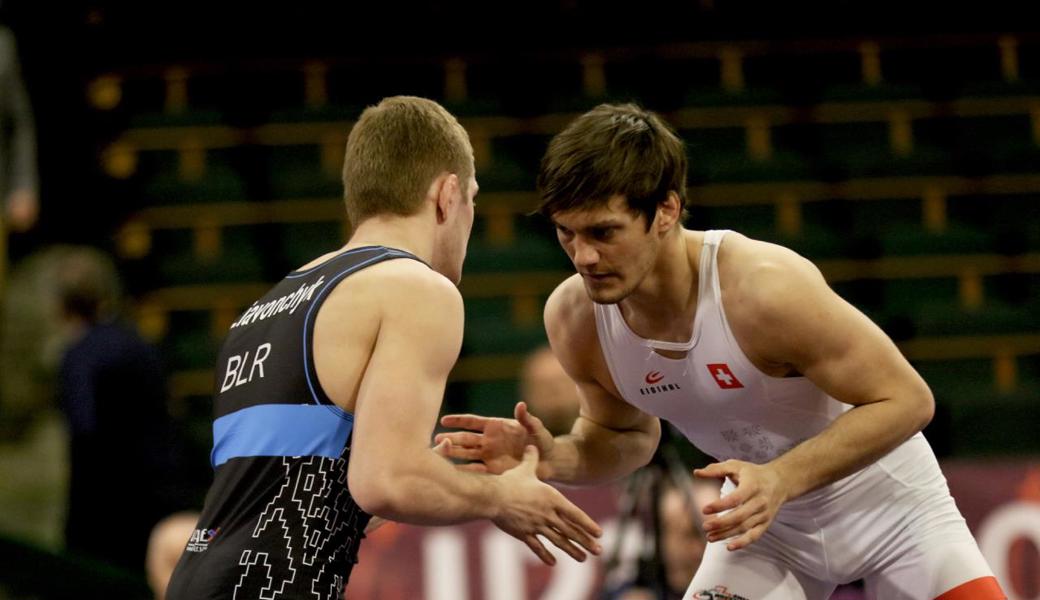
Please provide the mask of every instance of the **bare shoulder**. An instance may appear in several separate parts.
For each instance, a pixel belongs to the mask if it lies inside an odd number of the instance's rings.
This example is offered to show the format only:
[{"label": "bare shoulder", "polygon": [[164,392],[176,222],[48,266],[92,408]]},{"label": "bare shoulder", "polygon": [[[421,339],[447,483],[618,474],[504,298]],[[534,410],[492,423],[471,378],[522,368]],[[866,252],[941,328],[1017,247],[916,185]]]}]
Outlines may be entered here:
[{"label": "bare shoulder", "polygon": [[424,373],[447,374],[459,354],[463,333],[463,307],[461,295],[451,282],[422,263],[413,260],[395,259],[371,265],[338,282],[318,312],[314,328],[313,349],[318,380],[330,399],[346,411],[353,412],[364,381],[371,375],[379,375],[400,369],[417,377]]},{"label": "bare shoulder", "polygon": [[405,259],[397,259],[382,262],[359,271],[348,279],[348,285],[340,285],[331,292],[326,304],[336,312],[347,310],[354,314],[359,310],[372,316],[384,314],[399,314],[420,315],[430,312],[456,311],[461,314],[463,307],[462,297],[457,287],[445,277],[418,261]]},{"label": "bare shoulder", "polygon": [[761,370],[773,376],[782,376],[792,373],[791,365],[798,362],[799,348],[817,343],[826,332],[820,332],[818,325],[827,321],[827,314],[851,310],[829,287],[817,267],[808,260],[791,250],[778,245],[751,239],[739,234],[728,234],[720,247],[718,263],[722,301],[727,320],[739,345],[749,359]]},{"label": "bare shoulder", "polygon": [[[827,287],[820,271],[812,262],[790,249],[779,245],[749,238],[735,231],[726,235],[719,249],[718,260],[719,278],[727,313],[767,310],[780,304],[809,297]],[[730,314],[731,320],[736,314]]]},{"label": "bare shoulder", "polygon": [[446,278],[418,261],[399,259],[375,264],[353,274],[339,283],[331,292],[319,310],[317,317],[315,339],[318,346],[325,348],[327,343],[338,344],[348,339],[352,344],[371,349],[379,332],[387,333],[387,326],[413,333],[417,344],[433,340],[443,340],[448,344],[461,343],[464,315],[463,300],[456,286]]},{"label": "bare shoulder", "polygon": [[564,332],[568,330],[580,328],[584,324],[594,322],[594,315],[593,304],[585,291],[580,275],[576,274],[567,278],[557,286],[548,299],[545,306],[545,318],[547,327]]},{"label": "bare shoulder", "polygon": [[573,379],[586,381],[600,380],[606,371],[598,338],[594,304],[588,296],[580,275],[575,274],[564,281],[557,287],[546,302],[544,316],[545,325],[550,344],[558,359]]}]

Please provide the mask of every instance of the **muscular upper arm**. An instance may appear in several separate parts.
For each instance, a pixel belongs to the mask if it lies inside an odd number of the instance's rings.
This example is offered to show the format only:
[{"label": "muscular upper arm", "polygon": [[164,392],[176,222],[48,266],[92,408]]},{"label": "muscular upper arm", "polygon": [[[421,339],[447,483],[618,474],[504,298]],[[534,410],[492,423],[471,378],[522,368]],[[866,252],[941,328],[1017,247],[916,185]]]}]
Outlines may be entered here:
[{"label": "muscular upper arm", "polygon": [[547,333],[552,350],[567,373],[576,384],[579,392],[580,416],[602,427],[617,431],[641,430],[659,435],[660,427],[658,419],[640,410],[622,399],[612,380],[599,344],[592,304],[582,286],[581,277],[576,275],[561,284],[554,292],[546,303],[544,316]]},{"label": "muscular upper arm", "polygon": [[444,392],[446,379],[458,356],[461,347],[463,327],[463,303],[458,291],[446,278],[427,270],[422,273],[387,277],[378,294],[380,309],[378,330],[369,360],[360,381],[355,407],[355,421],[349,473],[352,481],[391,477],[395,470],[408,467],[414,453],[427,451]]},{"label": "muscular upper arm", "polygon": [[819,270],[810,262],[786,249],[744,239],[744,249],[738,249],[732,259],[747,264],[725,302],[731,325],[750,358],[758,363],[785,366],[805,376],[834,398],[849,404],[857,405],[892,399],[910,402],[930,411],[931,395],[927,386],[884,332],[864,315],[830,289]]}]

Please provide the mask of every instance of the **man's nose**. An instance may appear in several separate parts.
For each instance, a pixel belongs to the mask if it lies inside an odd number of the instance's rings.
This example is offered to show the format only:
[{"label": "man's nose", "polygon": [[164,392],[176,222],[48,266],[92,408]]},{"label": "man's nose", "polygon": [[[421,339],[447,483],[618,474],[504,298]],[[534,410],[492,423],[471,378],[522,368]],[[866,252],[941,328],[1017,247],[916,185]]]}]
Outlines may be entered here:
[{"label": "man's nose", "polygon": [[599,259],[599,254],[593,245],[584,242],[577,238],[574,243],[574,262],[576,266],[583,267],[587,267],[597,263]]}]

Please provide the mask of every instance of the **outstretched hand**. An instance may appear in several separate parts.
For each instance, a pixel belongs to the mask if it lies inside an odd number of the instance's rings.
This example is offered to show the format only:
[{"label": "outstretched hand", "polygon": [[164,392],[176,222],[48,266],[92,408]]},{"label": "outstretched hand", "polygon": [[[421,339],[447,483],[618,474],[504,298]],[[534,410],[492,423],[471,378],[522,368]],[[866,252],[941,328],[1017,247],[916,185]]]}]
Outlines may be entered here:
[{"label": "outstretched hand", "polygon": [[577,561],[584,561],[588,552],[599,555],[603,549],[596,539],[602,535],[602,530],[597,523],[554,488],[538,480],[536,472],[540,454],[534,445],[525,446],[521,461],[513,468],[502,474],[505,489],[509,490],[492,522],[505,532],[522,541],[546,564],[552,566],[556,561],[552,554],[546,549],[539,537],[545,538]]},{"label": "outstretched hand", "polygon": [[704,520],[704,528],[708,541],[732,540],[726,546],[731,551],[746,547],[760,538],[775,518],[781,506],[788,499],[788,492],[778,473],[768,465],[761,465],[735,460],[728,460],[721,463],[713,463],[704,468],[694,470],[694,475],[702,478],[731,479],[737,487],[728,494],[704,507],[704,515],[716,515]]},{"label": "outstretched hand", "polygon": [[522,460],[525,447],[531,444],[537,448],[541,460],[538,464],[537,475],[544,480],[551,476],[551,455],[554,445],[553,438],[539,418],[529,413],[525,402],[518,402],[514,410],[514,419],[495,418],[469,414],[444,416],[441,420],[442,426],[466,430],[438,434],[435,439],[436,443],[449,442],[447,456],[457,460],[474,461],[464,466],[470,470],[500,474],[517,466]]}]

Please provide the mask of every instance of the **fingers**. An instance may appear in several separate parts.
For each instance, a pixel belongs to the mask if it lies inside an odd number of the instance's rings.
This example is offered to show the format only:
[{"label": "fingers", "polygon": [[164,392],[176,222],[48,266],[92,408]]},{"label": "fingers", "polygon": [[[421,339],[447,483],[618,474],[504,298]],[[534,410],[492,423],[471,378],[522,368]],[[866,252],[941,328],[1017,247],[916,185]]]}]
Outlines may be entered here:
[{"label": "fingers", "polygon": [[746,547],[761,537],[767,527],[764,523],[753,527],[743,534],[727,544],[727,550],[731,551],[735,551]]},{"label": "fingers", "polygon": [[532,551],[536,556],[546,564],[550,566],[554,566],[556,561],[552,555],[537,538],[534,534],[523,536],[522,540]]},{"label": "fingers", "polygon": [[459,446],[472,447],[481,445],[483,440],[482,434],[465,431],[459,431],[455,432],[438,433],[434,438],[437,443],[445,439],[450,439],[454,445]]},{"label": "fingers", "polygon": [[724,512],[735,508],[745,502],[747,497],[752,495],[739,487],[730,493],[704,506],[702,510],[703,514],[708,515]]},{"label": "fingers", "polygon": [[388,520],[377,516],[372,516],[369,521],[364,531],[366,535],[371,533],[378,529],[384,525],[389,522]]},{"label": "fingers", "polygon": [[764,510],[764,503],[760,500],[751,500],[726,513],[726,514],[706,519],[704,523],[705,533],[718,532],[731,528],[748,519],[753,515]]},{"label": "fingers", "polygon": [[[456,446],[452,441],[452,436],[441,434],[434,439],[438,442],[431,450],[439,456],[449,459],[473,461],[481,461],[481,450],[478,448],[467,448]],[[487,466],[480,462],[455,465],[459,469],[471,472],[477,472],[484,473],[488,472]]]},{"label": "fingers", "polygon": [[584,562],[587,555],[561,532],[556,529],[550,527],[543,530],[542,535],[545,537],[557,547],[578,562]]},{"label": "fingers", "polygon": [[469,461],[474,460],[482,460],[481,434],[466,432],[438,433],[434,439],[438,444],[438,448],[447,441],[447,445],[441,455],[452,459]]},{"label": "fingers", "polygon": [[561,515],[561,517],[554,527],[569,540],[571,540],[592,554],[599,555],[602,551],[601,545],[597,543],[593,536],[579,527],[572,523],[565,517]]},{"label": "fingers", "polygon": [[760,486],[752,479],[745,478],[742,484],[738,477],[739,470],[723,465],[710,465],[704,469],[696,470],[695,474],[706,471],[716,466],[720,468],[713,472],[721,472],[725,473],[724,477],[728,477],[738,484],[735,489],[729,493],[715,500],[704,506],[702,513],[706,515],[715,514],[733,509],[749,500],[759,492]]},{"label": "fingers", "polygon": [[453,459],[467,461],[482,460],[482,450],[479,448],[467,448],[452,446],[448,456]]},{"label": "fingers", "polygon": [[557,513],[571,523],[579,527],[589,535],[596,538],[602,536],[602,528],[590,517],[587,514],[561,495],[562,501],[556,508]]},{"label": "fingers", "polygon": [[703,526],[709,542],[728,540],[727,549],[733,551],[747,546],[760,538],[769,526],[784,499],[782,491],[778,492],[775,484],[771,485],[769,468],[736,460],[729,460],[695,470],[694,474],[699,477],[718,478],[729,478],[737,487],[725,496],[706,505],[702,511],[705,515],[727,513],[713,518],[706,519]]},{"label": "fingers", "polygon": [[577,531],[569,524],[559,522],[555,524],[562,529],[551,526],[544,526],[537,535],[530,534],[521,538],[528,546],[542,561],[551,566],[555,565],[556,561],[551,552],[547,550],[538,536],[543,537],[577,562],[583,562],[588,558],[586,551],[599,555],[603,548],[594,542],[588,542],[588,546],[578,543],[569,531]]},{"label": "fingers", "polygon": [[722,463],[712,463],[703,468],[697,469],[693,472],[695,476],[703,478],[710,478],[721,479],[735,475],[737,471],[736,465],[732,464],[734,461],[726,461]]},{"label": "fingers", "polygon": [[535,434],[539,429],[544,428],[540,419],[529,413],[525,402],[518,402],[515,409],[514,414],[516,421],[520,423],[529,434]]},{"label": "fingers", "polygon": [[743,506],[722,517],[708,521],[704,525],[708,541],[712,542],[730,538],[743,533],[755,526],[768,520],[765,502],[754,502]]},{"label": "fingers", "polygon": [[437,440],[437,444],[432,449],[435,454],[447,458],[451,456],[452,448],[452,444],[451,439],[447,438]]},{"label": "fingers", "polygon": [[441,425],[446,427],[472,430],[482,432],[489,421],[489,418],[471,414],[465,414],[461,415],[446,415],[441,418]]},{"label": "fingers", "polygon": [[521,463],[518,468],[526,469],[534,476],[539,460],[539,453],[537,447],[533,445],[527,445],[524,450],[523,458]]}]

